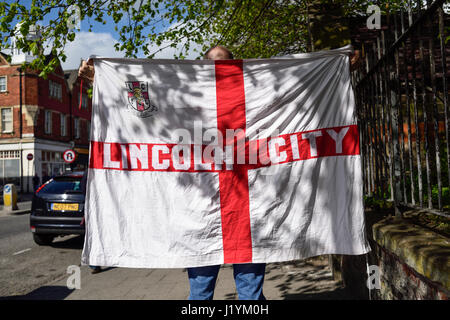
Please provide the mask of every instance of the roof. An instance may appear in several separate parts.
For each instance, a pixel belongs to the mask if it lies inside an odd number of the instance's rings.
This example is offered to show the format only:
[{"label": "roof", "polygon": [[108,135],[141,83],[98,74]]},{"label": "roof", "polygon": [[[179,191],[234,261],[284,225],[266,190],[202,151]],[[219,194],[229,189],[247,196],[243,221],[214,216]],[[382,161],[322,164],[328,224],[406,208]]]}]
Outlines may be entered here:
[{"label": "roof", "polygon": [[69,90],[71,91],[73,88],[74,83],[77,81],[78,77],[78,69],[74,69],[70,70],[65,70],[64,72],[64,76],[66,80]]},{"label": "roof", "polygon": [[6,59],[11,56],[3,52],[0,52],[0,53],[3,57],[4,58]]},{"label": "roof", "polygon": [[9,64],[8,60],[9,60],[10,57],[11,56],[3,52],[0,52],[0,60],[4,60],[5,64]]}]

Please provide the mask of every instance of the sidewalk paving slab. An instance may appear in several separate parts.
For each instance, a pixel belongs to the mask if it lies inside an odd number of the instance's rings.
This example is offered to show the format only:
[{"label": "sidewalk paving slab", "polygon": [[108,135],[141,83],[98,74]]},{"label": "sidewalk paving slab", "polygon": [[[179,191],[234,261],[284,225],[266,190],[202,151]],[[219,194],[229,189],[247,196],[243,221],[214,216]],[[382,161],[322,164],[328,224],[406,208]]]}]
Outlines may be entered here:
[{"label": "sidewalk paving slab", "polygon": [[[60,298],[68,300],[186,300],[189,294],[189,285],[186,269],[144,269],[122,268],[105,268],[101,273],[91,274],[90,268],[86,266],[81,266],[81,288],[69,291],[67,296]],[[326,255],[310,259],[279,263],[271,263],[267,264],[264,288],[264,294],[268,300],[303,300],[307,299],[324,300],[340,300],[357,299],[349,294],[340,284],[333,280]],[[214,300],[237,300],[238,296],[235,288],[232,265],[223,265],[219,271]],[[69,275],[50,284],[56,288],[66,287]]]}]

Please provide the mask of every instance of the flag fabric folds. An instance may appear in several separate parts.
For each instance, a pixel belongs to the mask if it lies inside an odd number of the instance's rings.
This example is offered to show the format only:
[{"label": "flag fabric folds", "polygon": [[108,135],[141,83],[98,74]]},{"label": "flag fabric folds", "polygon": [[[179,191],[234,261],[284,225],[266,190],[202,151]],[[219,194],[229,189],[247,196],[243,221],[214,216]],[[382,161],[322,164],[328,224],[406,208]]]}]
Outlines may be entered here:
[{"label": "flag fabric folds", "polygon": [[253,263],[286,261],[326,254],[358,255],[370,251],[365,235],[360,147],[349,67],[349,54],[353,48],[348,46],[339,49],[268,59],[228,60],[165,60],[94,58],[95,72],[91,129],[90,157],[85,208],[86,232],[82,258],[82,264],[144,268],[168,268],[191,267],[231,263]]}]

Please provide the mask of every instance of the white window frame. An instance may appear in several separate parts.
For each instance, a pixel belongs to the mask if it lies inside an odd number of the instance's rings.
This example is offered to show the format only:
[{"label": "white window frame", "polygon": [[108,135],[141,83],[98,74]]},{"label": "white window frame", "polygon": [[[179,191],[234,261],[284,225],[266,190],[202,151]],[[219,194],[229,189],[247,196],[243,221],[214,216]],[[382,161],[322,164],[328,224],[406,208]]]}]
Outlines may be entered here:
[{"label": "white window frame", "polygon": [[52,98],[60,100],[62,99],[62,86],[60,83],[50,80],[49,81],[49,96]]},{"label": "white window frame", "polygon": [[80,118],[75,118],[74,121],[74,125],[75,139],[79,139],[80,137]]},{"label": "white window frame", "polygon": [[7,92],[7,81],[8,83],[7,78],[7,76],[0,76],[0,79],[4,79],[5,83],[4,81],[4,89],[1,88],[1,85],[0,88],[0,92]]},{"label": "white window frame", "polygon": [[[12,133],[14,128],[13,115],[13,109],[12,107],[10,108],[1,108],[0,113],[1,111],[0,117],[1,123],[1,127],[2,133]],[[9,128],[7,129],[4,123],[5,123],[3,116],[3,110],[9,110],[10,112],[10,130]]]},{"label": "white window frame", "polygon": [[51,134],[52,132],[52,111],[50,110],[45,110],[45,117],[44,130],[45,134]]},{"label": "white window frame", "polygon": [[67,122],[66,115],[61,113],[60,116],[60,122],[61,132],[61,136],[64,137],[67,135],[67,128],[66,124]]},{"label": "white window frame", "polygon": [[[87,109],[88,107],[88,95],[84,93],[82,93],[81,98],[82,99],[81,103],[81,109]],[[79,107],[80,105],[80,94],[77,94],[78,99],[77,102],[78,102],[77,107]]]},{"label": "white window frame", "polygon": [[54,86],[52,81],[50,79],[49,81],[49,95],[50,97],[54,97],[54,91],[53,93],[54,89]]}]

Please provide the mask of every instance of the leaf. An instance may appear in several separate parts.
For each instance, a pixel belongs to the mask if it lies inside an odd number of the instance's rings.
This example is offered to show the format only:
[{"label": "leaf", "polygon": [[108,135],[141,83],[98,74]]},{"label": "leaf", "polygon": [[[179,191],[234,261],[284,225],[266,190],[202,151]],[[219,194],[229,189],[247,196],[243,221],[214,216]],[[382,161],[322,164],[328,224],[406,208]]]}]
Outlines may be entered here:
[{"label": "leaf", "polygon": [[[185,59],[197,44],[199,56],[213,45],[221,44],[232,50],[236,58],[247,58],[266,57],[307,51],[309,38],[306,11],[307,5],[312,3],[321,4],[332,0],[295,0],[183,0],[143,0],[102,1],[76,0],[61,1],[49,0],[17,1],[0,1],[0,50],[7,48],[9,38],[13,33],[16,21],[24,21],[19,30],[23,36],[28,34],[30,25],[38,22],[43,25],[42,43],[52,43],[52,54],[61,61],[71,54],[66,51],[66,44],[75,40],[75,33],[68,29],[67,23],[70,16],[66,10],[70,4],[77,4],[81,10],[81,17],[87,26],[84,31],[92,32],[97,26],[107,24],[110,30],[114,30],[117,41],[114,45],[115,50],[120,51],[127,57],[134,57],[144,54],[148,57],[154,57],[155,53],[166,48],[175,48],[174,58]],[[38,58],[33,66],[40,69],[40,74],[45,75],[53,71],[55,63],[44,66],[45,57],[36,44],[27,39],[18,42],[18,47],[38,53]],[[340,2],[345,16],[357,16],[365,13],[369,1],[353,0]],[[322,5],[323,10],[316,15],[326,20],[331,15],[326,5]],[[399,0],[390,0],[388,10],[393,10],[403,3]],[[343,31],[346,27],[339,23],[335,29]],[[329,38],[338,40],[339,36],[333,35]],[[181,43],[187,44],[183,46],[176,46]],[[387,9],[382,5],[382,11]],[[450,39],[448,35],[446,42]]]}]

